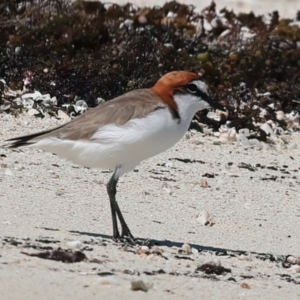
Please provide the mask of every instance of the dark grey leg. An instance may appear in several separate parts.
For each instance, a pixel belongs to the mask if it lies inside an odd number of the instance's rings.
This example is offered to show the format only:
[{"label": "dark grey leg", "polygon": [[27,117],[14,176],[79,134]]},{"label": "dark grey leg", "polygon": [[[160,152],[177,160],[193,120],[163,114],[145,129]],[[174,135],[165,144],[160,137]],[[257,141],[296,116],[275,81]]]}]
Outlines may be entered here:
[{"label": "dark grey leg", "polygon": [[[120,237],[127,237],[134,239],[134,238],[130,231],[128,226],[125,221],[117,202],[115,197],[116,195],[117,189],[116,191],[116,186],[118,182],[118,177],[116,180],[115,176],[115,172],[107,184],[107,192],[109,196],[111,209],[112,218],[113,226],[113,237],[116,239],[120,238]],[[122,228],[122,232],[120,236],[118,229],[117,220],[117,215],[120,222]]]},{"label": "dark grey leg", "polygon": [[107,192],[109,196],[111,211],[112,220],[113,226],[113,238],[117,239],[120,238],[120,234],[119,234],[117,221],[115,204],[116,202],[115,198],[116,192],[116,188],[117,180],[114,179],[114,174],[109,181],[107,185]]}]

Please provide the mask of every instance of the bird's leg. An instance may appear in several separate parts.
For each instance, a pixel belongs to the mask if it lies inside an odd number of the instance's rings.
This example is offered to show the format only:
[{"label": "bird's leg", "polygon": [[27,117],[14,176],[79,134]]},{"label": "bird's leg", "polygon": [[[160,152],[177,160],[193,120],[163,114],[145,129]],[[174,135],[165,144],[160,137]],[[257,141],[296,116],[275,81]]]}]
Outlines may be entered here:
[{"label": "bird's leg", "polygon": [[[107,191],[109,196],[111,208],[112,217],[113,225],[113,236],[116,240],[120,237],[127,237],[131,239],[135,239],[134,238],[130,231],[128,226],[125,221],[117,202],[115,196],[117,191],[116,190],[116,186],[118,182],[118,178],[115,178],[115,172],[107,184]],[[116,215],[117,215],[121,224],[122,229],[121,236],[120,236],[117,225],[117,220]]]},{"label": "bird's leg", "polygon": [[109,198],[110,202],[111,212],[113,227],[113,238],[116,239],[120,238],[120,234],[119,234],[117,221],[116,212],[116,202],[115,198],[116,192],[116,185],[118,180],[115,179],[113,174],[107,185],[107,191]]}]

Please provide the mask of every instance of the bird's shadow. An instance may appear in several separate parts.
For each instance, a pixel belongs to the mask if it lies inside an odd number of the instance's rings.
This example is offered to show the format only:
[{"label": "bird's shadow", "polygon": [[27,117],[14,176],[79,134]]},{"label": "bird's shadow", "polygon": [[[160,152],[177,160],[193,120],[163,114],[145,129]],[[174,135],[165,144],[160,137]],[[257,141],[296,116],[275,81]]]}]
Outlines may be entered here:
[{"label": "bird's shadow", "polygon": [[[253,256],[257,258],[262,260],[277,261],[282,261],[282,262],[286,261],[287,255],[277,255],[270,253],[266,253],[244,250],[234,249],[220,248],[211,246],[207,246],[196,244],[190,244],[190,246],[196,249],[200,252],[209,252],[214,254],[217,256],[225,256],[236,257],[242,255]],[[183,244],[182,242],[173,241],[169,240],[159,240],[153,239],[137,238],[137,241],[141,244],[146,244],[149,242],[153,245],[169,247],[174,247],[181,248]],[[101,238],[113,241],[112,236],[108,235],[88,232],[74,231],[70,231],[70,233],[75,234],[83,235],[95,238]]]}]

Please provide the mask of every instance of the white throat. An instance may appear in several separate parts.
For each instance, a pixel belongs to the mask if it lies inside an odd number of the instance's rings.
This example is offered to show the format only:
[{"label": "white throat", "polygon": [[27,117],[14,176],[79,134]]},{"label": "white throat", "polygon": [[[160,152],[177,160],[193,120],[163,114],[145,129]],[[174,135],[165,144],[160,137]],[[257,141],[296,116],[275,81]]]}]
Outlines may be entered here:
[{"label": "white throat", "polygon": [[181,122],[185,125],[186,129],[187,130],[196,112],[201,110],[210,108],[209,104],[206,101],[202,100],[197,96],[196,96],[189,94],[176,94],[178,95],[174,95],[174,100],[176,103],[178,108],[178,112],[181,119]]}]

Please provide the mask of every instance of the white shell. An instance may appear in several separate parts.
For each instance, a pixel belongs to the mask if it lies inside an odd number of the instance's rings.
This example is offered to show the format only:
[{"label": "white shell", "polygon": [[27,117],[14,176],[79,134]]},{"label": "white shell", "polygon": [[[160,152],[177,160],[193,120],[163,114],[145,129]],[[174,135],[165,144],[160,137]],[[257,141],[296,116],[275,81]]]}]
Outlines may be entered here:
[{"label": "white shell", "polygon": [[270,123],[265,123],[261,125],[260,128],[262,130],[266,132],[266,134],[268,134],[273,135],[274,133],[274,132],[270,125],[268,124]]},{"label": "white shell", "polygon": [[88,108],[88,107],[87,103],[83,100],[79,100],[75,102],[74,109],[77,114],[78,113],[83,114]]},{"label": "white shell", "polygon": [[181,250],[187,254],[191,254],[192,252],[192,248],[188,243],[184,243],[181,248]]},{"label": "white shell", "polygon": [[66,245],[68,248],[74,250],[83,248],[82,247],[82,242],[77,240],[73,240],[75,241],[70,241],[66,242]]},{"label": "white shell", "polygon": [[213,217],[210,213],[205,210],[204,210],[200,212],[199,213],[197,216],[196,221],[201,224],[205,226],[212,226],[213,221]]},{"label": "white shell", "polygon": [[276,115],[277,120],[285,120],[286,117],[283,111],[278,111],[277,110]]},{"label": "white shell", "polygon": [[236,138],[239,143],[244,146],[248,146],[250,145],[249,141],[246,136],[245,136],[242,134],[236,134]]},{"label": "white shell", "polygon": [[250,132],[248,128],[243,128],[239,130],[239,134],[241,134],[245,136],[246,137],[250,136]]},{"label": "white shell", "polygon": [[217,121],[220,121],[221,120],[221,116],[217,114],[214,112],[209,112],[207,115],[208,118],[213,119]]}]

